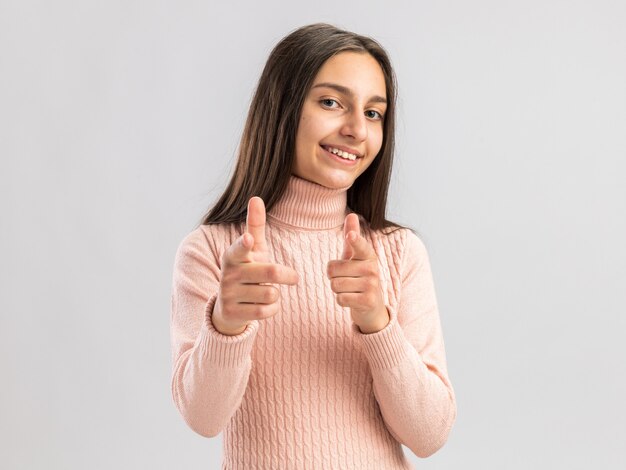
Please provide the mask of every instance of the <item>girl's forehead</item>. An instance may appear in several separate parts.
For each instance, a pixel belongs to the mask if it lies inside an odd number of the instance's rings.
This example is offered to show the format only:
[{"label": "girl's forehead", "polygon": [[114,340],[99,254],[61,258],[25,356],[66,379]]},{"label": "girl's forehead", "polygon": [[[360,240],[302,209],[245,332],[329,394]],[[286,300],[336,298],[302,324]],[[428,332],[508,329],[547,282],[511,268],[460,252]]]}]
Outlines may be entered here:
[{"label": "girl's forehead", "polygon": [[324,63],[316,75],[310,90],[312,92],[327,89],[333,89],[337,92],[352,98],[359,94],[365,97],[373,97],[373,101],[385,102],[386,92],[385,76],[379,63],[368,53],[345,52],[333,56]]}]

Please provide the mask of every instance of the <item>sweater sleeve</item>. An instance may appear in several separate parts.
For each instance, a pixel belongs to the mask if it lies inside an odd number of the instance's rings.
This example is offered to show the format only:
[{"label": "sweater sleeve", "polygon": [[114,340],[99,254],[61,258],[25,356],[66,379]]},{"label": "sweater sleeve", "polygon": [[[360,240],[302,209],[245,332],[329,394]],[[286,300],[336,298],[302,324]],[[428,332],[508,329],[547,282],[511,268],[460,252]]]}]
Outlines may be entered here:
[{"label": "sweater sleeve", "polygon": [[170,329],[172,353],[172,369],[171,390],[174,403],[188,425],[197,433],[206,437],[216,436],[224,429],[239,406],[247,386],[251,365],[251,352],[259,321],[252,321],[242,333],[235,336],[222,335],[212,326],[211,317],[219,288],[220,277],[219,260],[216,253],[210,249],[209,240],[203,229],[199,228],[189,234],[180,244],[175,257],[171,301]]},{"label": "sweater sleeve", "polygon": [[448,377],[443,337],[428,254],[422,241],[411,230],[406,230],[406,239],[401,268],[401,291],[397,310],[388,307],[390,314],[390,322],[382,331],[363,335],[354,324],[353,328],[360,340],[369,363],[373,379],[373,389],[385,423],[391,434],[420,458],[424,458],[433,454],[444,445],[456,418],[456,401],[454,391]]}]

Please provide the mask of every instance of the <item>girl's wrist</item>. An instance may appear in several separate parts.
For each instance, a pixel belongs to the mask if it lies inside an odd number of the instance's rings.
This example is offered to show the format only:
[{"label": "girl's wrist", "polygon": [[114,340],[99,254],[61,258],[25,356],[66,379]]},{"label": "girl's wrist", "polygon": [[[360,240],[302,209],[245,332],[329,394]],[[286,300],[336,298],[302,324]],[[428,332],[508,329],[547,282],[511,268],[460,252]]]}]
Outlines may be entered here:
[{"label": "girl's wrist", "polygon": [[388,309],[385,307],[384,313],[380,315],[376,321],[367,324],[357,325],[362,334],[370,334],[378,332],[385,328],[390,322],[390,317]]},{"label": "girl's wrist", "polygon": [[235,336],[240,334],[244,332],[247,327],[247,323],[243,325],[235,325],[229,324],[223,320],[216,302],[216,305],[212,314],[211,315],[210,320],[215,330],[221,334],[229,336]]}]

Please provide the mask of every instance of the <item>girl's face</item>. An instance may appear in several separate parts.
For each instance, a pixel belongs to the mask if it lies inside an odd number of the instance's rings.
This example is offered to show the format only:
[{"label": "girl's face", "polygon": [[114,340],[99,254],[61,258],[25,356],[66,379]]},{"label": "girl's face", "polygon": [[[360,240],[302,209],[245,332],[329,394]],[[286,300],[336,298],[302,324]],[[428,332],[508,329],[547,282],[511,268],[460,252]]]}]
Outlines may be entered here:
[{"label": "girl's face", "polygon": [[[369,53],[341,52],[327,60],[319,70],[304,102],[296,137],[296,152],[292,174],[329,188],[342,188],[351,186],[358,176],[362,174],[372,162],[382,146],[383,134],[383,119],[386,108],[386,87],[383,72],[377,61]],[[356,160],[346,159],[334,154],[338,149],[357,156]]]}]

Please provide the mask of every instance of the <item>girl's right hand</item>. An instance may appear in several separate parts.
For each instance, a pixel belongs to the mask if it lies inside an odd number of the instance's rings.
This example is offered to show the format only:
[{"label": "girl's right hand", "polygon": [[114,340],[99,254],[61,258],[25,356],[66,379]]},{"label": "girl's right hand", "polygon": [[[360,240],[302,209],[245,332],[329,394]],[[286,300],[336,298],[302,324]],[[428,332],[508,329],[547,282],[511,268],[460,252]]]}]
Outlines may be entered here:
[{"label": "girl's right hand", "polygon": [[216,330],[225,335],[236,335],[242,333],[251,321],[264,319],[274,316],[279,310],[279,288],[271,284],[294,285],[298,283],[298,274],[293,268],[269,262],[269,253],[265,238],[265,230],[266,214],[263,200],[255,196],[248,201],[246,231],[223,253],[220,285],[211,319]]}]

